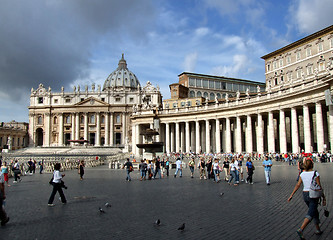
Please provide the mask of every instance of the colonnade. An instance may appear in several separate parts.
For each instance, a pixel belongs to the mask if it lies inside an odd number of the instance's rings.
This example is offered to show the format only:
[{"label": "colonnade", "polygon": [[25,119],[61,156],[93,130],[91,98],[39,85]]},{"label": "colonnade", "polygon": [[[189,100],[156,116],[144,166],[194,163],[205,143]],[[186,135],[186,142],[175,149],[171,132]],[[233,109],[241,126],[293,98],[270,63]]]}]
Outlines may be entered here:
[{"label": "colonnade", "polygon": [[[253,113],[245,113],[235,112],[234,116],[227,112],[222,112],[213,117],[206,117],[202,114],[198,113],[193,115],[191,119],[179,119],[179,117],[161,119],[160,134],[161,139],[164,143],[166,153],[173,152],[194,152],[198,153],[203,152],[209,153],[222,152],[245,152],[249,153],[254,152],[260,153],[269,152],[277,152],[281,153],[292,152],[297,153],[302,151],[309,152],[322,152],[331,149],[333,141],[332,137],[333,111],[322,102],[314,102],[291,107]],[[144,141],[139,135],[140,128],[149,126],[135,124],[136,133],[133,135],[137,138],[133,143],[134,154],[139,154],[139,151],[134,144]]]}]

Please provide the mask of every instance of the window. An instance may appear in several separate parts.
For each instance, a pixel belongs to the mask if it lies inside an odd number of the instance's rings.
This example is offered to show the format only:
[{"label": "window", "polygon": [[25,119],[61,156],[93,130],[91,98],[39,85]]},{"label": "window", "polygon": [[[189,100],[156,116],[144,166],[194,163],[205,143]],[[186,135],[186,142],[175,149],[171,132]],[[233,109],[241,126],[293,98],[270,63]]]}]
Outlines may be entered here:
[{"label": "window", "polygon": [[191,78],[189,80],[189,86],[195,86],[195,79]]},{"label": "window", "polygon": [[277,67],[277,61],[274,61],[273,64],[273,68],[276,69]]},{"label": "window", "polygon": [[270,71],[270,64],[267,64],[267,71]]},{"label": "window", "polygon": [[274,85],[277,85],[278,83],[278,79],[276,77],[274,80]]},{"label": "window", "polygon": [[116,117],[116,122],[117,124],[121,123],[121,118],[120,114],[117,114]]},{"label": "window", "polygon": [[185,107],[185,102],[181,102],[181,107]]},{"label": "window", "polygon": [[43,120],[42,116],[38,116],[37,122],[40,126],[42,124]]},{"label": "window", "polygon": [[296,54],[296,59],[298,62],[301,58],[301,52],[299,50]]},{"label": "window", "polygon": [[105,98],[101,98],[101,99],[104,103],[105,99]]},{"label": "window", "polygon": [[311,56],[311,49],[309,46],[306,50],[306,56],[309,57]]},{"label": "window", "polygon": [[214,81],[210,80],[209,83],[209,88],[214,89],[215,88],[214,85]]},{"label": "window", "polygon": [[302,73],[301,70],[302,69],[298,69],[297,68],[296,73],[297,78],[301,78]]},{"label": "window", "polygon": [[203,88],[208,88],[208,80],[203,80],[202,83]]},{"label": "window", "polygon": [[292,73],[291,72],[287,74],[287,80],[290,81],[292,80]]},{"label": "window", "polygon": [[226,89],[232,91],[232,84],[230,83],[226,83]]},{"label": "window", "polygon": [[65,118],[65,122],[66,124],[70,124],[71,122],[71,118],[68,114]]},{"label": "window", "polygon": [[58,103],[58,99],[54,99],[54,103],[57,104]]},{"label": "window", "polygon": [[72,100],[68,98],[64,101],[67,103],[70,103],[71,101]]},{"label": "window", "polygon": [[283,65],[283,59],[280,59],[279,62],[279,67],[282,67]]},{"label": "window", "polygon": [[173,108],[177,108],[177,103],[175,103],[177,102],[173,103]]},{"label": "window", "polygon": [[318,63],[319,72],[320,71],[326,70],[325,69],[325,63],[322,61]]},{"label": "window", "polygon": [[53,122],[55,124],[57,124],[57,117],[54,117]]},{"label": "window", "polygon": [[204,92],[203,96],[204,98],[208,98],[208,93],[206,92]]},{"label": "window", "polygon": [[84,116],[81,116],[80,119],[80,123],[83,124],[84,124]]},{"label": "window", "polygon": [[18,136],[17,142],[17,146],[20,146],[20,138]]},{"label": "window", "polygon": [[189,96],[190,98],[194,98],[195,96],[195,92],[192,90],[191,89]]},{"label": "window", "polygon": [[189,107],[192,105],[191,101],[188,101],[187,104],[188,108]]},{"label": "window", "polygon": [[196,79],[196,87],[202,87],[202,83],[201,79]]},{"label": "window", "polygon": [[215,94],[214,93],[210,93],[210,97],[209,98],[210,100],[214,100],[215,98]]},{"label": "window", "polygon": [[202,97],[202,95],[201,91],[198,91],[197,93],[197,97]]},{"label": "window", "polygon": [[84,97],[83,99],[82,97],[80,101],[84,101]]},{"label": "window", "polygon": [[307,74],[309,75],[313,74],[313,72],[312,65],[308,65],[310,66],[307,66]]},{"label": "window", "polygon": [[289,56],[287,56],[286,60],[288,65],[289,64],[291,63],[291,57]]},{"label": "window", "polygon": [[333,48],[333,36],[331,36],[330,41],[330,47]]},{"label": "window", "polygon": [[89,121],[90,119],[89,123],[94,124],[95,124],[95,115],[91,115]]},{"label": "window", "polygon": [[221,99],[221,95],[222,94],[218,93],[216,95],[218,99]]},{"label": "window", "polygon": [[41,104],[43,103],[43,97],[39,97],[38,99],[38,103]]},{"label": "window", "polygon": [[105,115],[101,116],[101,123],[103,123],[104,125],[105,121],[105,117],[104,116]]},{"label": "window", "polygon": [[233,91],[238,91],[239,89],[239,85],[237,84],[233,84]]},{"label": "window", "polygon": [[318,51],[321,52],[323,51],[323,42],[319,42],[318,45]]},{"label": "window", "polygon": [[221,82],[217,81],[216,80],[215,85],[216,89],[221,89]]},{"label": "window", "polygon": [[131,97],[129,100],[131,104],[132,103],[134,102],[134,98]]},{"label": "window", "polygon": [[121,98],[117,97],[115,99],[116,102],[120,102],[121,100]]},{"label": "window", "polygon": [[221,89],[226,89],[226,83],[225,82],[221,82]]}]

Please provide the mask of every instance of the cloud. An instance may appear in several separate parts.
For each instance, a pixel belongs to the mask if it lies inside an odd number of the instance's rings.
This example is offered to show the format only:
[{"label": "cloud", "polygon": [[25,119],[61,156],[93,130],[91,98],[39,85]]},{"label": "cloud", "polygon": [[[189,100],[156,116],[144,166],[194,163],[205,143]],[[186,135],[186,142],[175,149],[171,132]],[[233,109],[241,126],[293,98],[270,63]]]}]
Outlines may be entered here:
[{"label": "cloud", "polygon": [[232,59],[233,59],[232,64],[228,65],[218,66],[213,68],[211,72],[212,75],[223,76],[230,77],[234,77],[239,76],[241,72],[245,72],[248,71],[251,65],[249,60],[247,56],[245,55],[239,54],[235,54],[237,55],[234,55]]},{"label": "cloud", "polygon": [[189,54],[185,56],[184,65],[184,71],[189,72],[194,72],[195,70],[196,65],[197,61],[198,55],[195,51],[194,53]]},{"label": "cloud", "polygon": [[[79,0],[64,1],[66,0],[52,1],[35,0],[27,1],[16,1],[0,0],[0,43],[0,77],[2,85],[0,91],[8,93],[12,101],[22,101],[30,92],[31,87],[38,87],[39,82],[47,86],[52,86],[52,89],[59,90],[61,86],[68,86],[77,79],[90,77],[91,58],[97,45],[108,35],[112,39],[116,39],[121,43],[126,37],[130,36],[144,41],[144,34],[154,16],[154,9],[151,1],[133,1],[129,0],[115,1],[101,0],[97,1]],[[26,95],[17,94],[25,91]]]},{"label": "cloud", "polygon": [[333,10],[333,1],[329,0],[297,0],[292,3],[289,8],[289,17],[294,23],[291,27],[289,26],[291,32],[295,27],[301,34],[310,34],[315,32],[328,26],[332,25],[333,21],[332,8]]}]

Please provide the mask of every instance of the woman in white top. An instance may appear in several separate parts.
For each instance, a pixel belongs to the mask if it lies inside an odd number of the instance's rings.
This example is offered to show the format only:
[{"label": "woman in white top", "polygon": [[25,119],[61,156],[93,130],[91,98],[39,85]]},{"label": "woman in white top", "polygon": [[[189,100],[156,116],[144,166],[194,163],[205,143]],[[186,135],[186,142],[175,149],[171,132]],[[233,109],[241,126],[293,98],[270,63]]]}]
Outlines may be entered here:
[{"label": "woman in white top", "polygon": [[235,162],[235,161],[234,157],[231,161],[231,162],[229,166],[229,174],[231,177],[228,182],[230,185],[231,183],[231,182],[234,178],[234,185],[236,186],[238,185],[236,179],[237,181],[236,176],[237,166]]},{"label": "woman in white top", "polygon": [[[303,182],[303,198],[308,207],[308,211],[306,216],[301,226],[297,231],[298,236],[299,234],[300,239],[304,239],[303,232],[307,225],[313,220],[316,228],[316,230],[315,234],[320,235],[322,232],[319,225],[320,221],[319,220],[319,214],[318,209],[317,209],[320,198],[310,198],[309,195],[310,187],[312,180],[313,177],[315,173],[313,170],[313,161],[310,159],[306,159],[304,163],[304,170],[300,175],[300,176],[299,180],[289,198],[288,199],[288,203],[292,198],[295,193],[300,187]],[[321,187],[319,173],[316,172],[316,176],[315,179],[318,185]],[[326,199],[323,193],[323,206],[327,205],[326,204]]]},{"label": "woman in white top", "polygon": [[65,175],[66,174],[61,174],[60,171],[61,166],[60,163],[56,163],[54,167],[53,180],[52,179],[53,190],[50,197],[48,202],[48,206],[54,206],[53,202],[54,200],[54,198],[57,192],[59,192],[60,197],[63,204],[66,204],[66,199],[62,190],[62,179]]},{"label": "woman in white top", "polygon": [[215,159],[214,163],[213,164],[213,170],[216,184],[217,183],[220,181],[219,176],[219,168],[220,170],[219,165],[218,159]]}]

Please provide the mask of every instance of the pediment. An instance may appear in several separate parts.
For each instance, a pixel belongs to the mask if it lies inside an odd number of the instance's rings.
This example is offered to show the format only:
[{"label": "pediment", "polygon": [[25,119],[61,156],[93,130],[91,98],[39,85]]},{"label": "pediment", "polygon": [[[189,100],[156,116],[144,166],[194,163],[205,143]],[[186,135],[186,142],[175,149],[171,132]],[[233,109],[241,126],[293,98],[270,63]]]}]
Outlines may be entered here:
[{"label": "pediment", "polygon": [[98,99],[93,97],[90,97],[74,105],[77,106],[85,106],[89,107],[94,106],[92,107],[101,106],[106,106],[110,105]]}]

